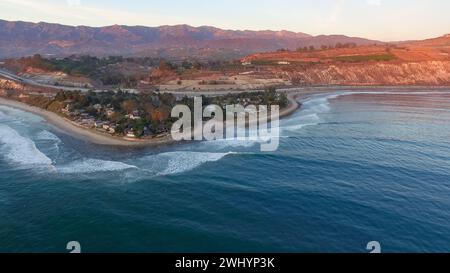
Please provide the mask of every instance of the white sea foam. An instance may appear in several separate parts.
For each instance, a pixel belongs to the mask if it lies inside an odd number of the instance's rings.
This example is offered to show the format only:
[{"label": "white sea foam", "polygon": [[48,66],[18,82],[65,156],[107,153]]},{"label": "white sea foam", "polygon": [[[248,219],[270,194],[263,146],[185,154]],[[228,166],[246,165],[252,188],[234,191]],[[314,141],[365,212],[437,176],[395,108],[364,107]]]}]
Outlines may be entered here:
[{"label": "white sea foam", "polygon": [[46,130],[43,130],[36,135],[36,139],[38,140],[49,141],[53,141],[59,143],[62,141],[54,134]]},{"label": "white sea foam", "polygon": [[18,119],[22,121],[31,122],[35,123],[42,122],[44,119],[39,116],[32,113],[28,112],[8,106],[0,105],[0,111],[4,113],[7,116],[11,118]]},{"label": "white sea foam", "polygon": [[2,145],[2,154],[4,158],[12,163],[29,166],[52,166],[52,160],[45,155],[45,154],[38,150],[34,142],[29,138],[23,137],[16,131],[10,127],[6,125],[0,125],[0,142]]},{"label": "white sea foam", "polygon": [[60,144],[62,143],[61,139],[52,133],[46,130],[43,130],[36,135],[34,139],[39,142],[43,142],[51,145],[51,149],[57,153],[59,153],[60,149]]},{"label": "white sea foam", "polygon": [[212,147],[217,150],[228,150],[232,148],[248,148],[253,146],[258,143],[256,142],[258,141],[254,141],[247,138],[241,138],[235,137],[237,138],[229,139],[222,139],[202,142],[202,146]]},{"label": "white sea foam", "polygon": [[157,173],[157,175],[168,175],[177,174],[190,171],[206,163],[211,162],[216,162],[229,155],[234,153],[215,153],[183,151],[178,152],[173,152],[163,153],[155,156],[155,160],[160,161],[165,161],[166,165],[165,169]]},{"label": "white sea foam", "polygon": [[300,130],[305,127],[310,126],[318,125],[321,120],[319,115],[330,111],[329,100],[335,98],[339,96],[339,94],[331,94],[329,95],[323,95],[315,96],[306,100],[302,102],[302,107],[300,111],[296,114],[290,118],[283,121],[281,128],[282,130],[291,131],[296,131]]},{"label": "white sea foam", "polygon": [[63,166],[57,166],[56,169],[58,173],[68,174],[89,173],[106,172],[121,171],[133,169],[139,169],[135,166],[116,161],[110,161],[94,159],[83,159],[81,160],[75,161]]},{"label": "white sea foam", "polygon": [[335,99],[342,96],[367,94],[374,95],[420,95],[439,94],[443,94],[443,92],[430,91],[428,92],[406,91],[345,91],[347,92],[342,92],[330,94],[312,96],[312,97],[302,101],[302,106],[300,111],[295,115],[289,119],[285,120],[282,125],[282,130],[293,131],[297,131],[305,127],[310,126],[318,125],[321,120],[319,116],[326,113],[330,111],[330,100]]}]

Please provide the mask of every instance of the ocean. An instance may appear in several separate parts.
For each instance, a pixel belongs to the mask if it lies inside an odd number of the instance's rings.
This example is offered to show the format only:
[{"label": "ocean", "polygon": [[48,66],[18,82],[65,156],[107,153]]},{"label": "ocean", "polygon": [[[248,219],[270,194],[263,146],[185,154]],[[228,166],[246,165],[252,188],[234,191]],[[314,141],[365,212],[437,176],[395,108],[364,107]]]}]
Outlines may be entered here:
[{"label": "ocean", "polygon": [[278,252],[282,253],[313,252],[338,253],[347,252],[366,253],[367,242],[378,241],[384,252],[450,252],[450,92],[440,91],[352,91],[333,92],[313,96],[303,101],[303,107],[291,116],[281,121],[280,147],[276,152],[262,153],[258,143],[240,140],[187,143],[155,148],[112,148],[91,144],[62,133],[38,116],[0,105],[0,252],[65,252],[68,241],[79,241],[83,252]]}]

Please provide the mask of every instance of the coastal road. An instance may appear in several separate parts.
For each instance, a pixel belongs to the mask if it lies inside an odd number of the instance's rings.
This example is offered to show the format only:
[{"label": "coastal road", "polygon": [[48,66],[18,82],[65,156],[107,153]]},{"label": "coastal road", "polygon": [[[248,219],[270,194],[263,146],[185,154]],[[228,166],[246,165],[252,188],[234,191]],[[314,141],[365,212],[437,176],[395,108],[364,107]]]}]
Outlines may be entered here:
[{"label": "coastal road", "polygon": [[[75,87],[59,86],[47,84],[40,83],[30,79],[19,76],[15,74],[4,69],[0,69],[0,76],[9,80],[15,81],[15,82],[29,85],[39,87],[55,89],[59,90],[72,91],[77,91],[86,92],[90,90],[90,89],[79,87]],[[96,91],[105,91],[103,90],[93,90]]]},{"label": "coastal road", "polygon": [[[77,91],[86,92],[90,91],[99,92],[104,92],[109,90],[90,89],[81,87],[75,87],[59,86],[48,84],[43,84],[28,78],[22,77],[6,70],[0,67],[0,77],[1,77],[20,83],[38,87],[49,88],[57,90],[72,91]],[[182,97],[186,96],[190,97],[201,96],[220,96],[230,94],[247,93],[251,93],[260,92],[264,90],[223,90],[219,91],[215,90],[213,91],[159,91],[159,93],[167,93],[172,94],[178,97]],[[330,88],[299,87],[296,88],[277,89],[278,92],[294,93],[305,92],[313,92],[317,93],[321,89],[327,90],[329,92]]]},{"label": "coastal road", "polygon": [[[59,86],[47,84],[40,83],[28,78],[22,77],[4,69],[0,68],[0,76],[13,81],[20,83],[38,87],[50,88],[52,89],[68,91],[76,91],[87,92],[91,90],[95,92],[104,92],[108,90],[96,90],[80,87],[75,87]],[[260,92],[264,90],[224,90],[222,91],[204,91],[200,92],[186,91],[161,91],[158,93],[167,93],[172,94],[178,97],[182,97],[186,96],[190,97],[201,96],[219,96],[226,95],[230,93],[245,93],[243,92],[251,93]]]}]

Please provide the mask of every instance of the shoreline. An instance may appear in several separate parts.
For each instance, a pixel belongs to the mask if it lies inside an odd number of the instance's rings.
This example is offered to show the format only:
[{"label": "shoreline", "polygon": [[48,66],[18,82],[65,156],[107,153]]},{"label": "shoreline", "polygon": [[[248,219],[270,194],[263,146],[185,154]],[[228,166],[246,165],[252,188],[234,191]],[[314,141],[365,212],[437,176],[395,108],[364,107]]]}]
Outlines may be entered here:
[{"label": "shoreline", "polygon": [[170,138],[165,137],[165,138],[146,140],[127,140],[121,137],[109,136],[105,134],[84,128],[74,124],[73,122],[54,113],[37,107],[31,106],[21,102],[0,97],[0,105],[3,105],[21,110],[35,114],[45,119],[45,121],[60,131],[78,139],[87,141],[95,144],[107,146],[156,146],[165,144],[169,144],[175,142]]},{"label": "shoreline", "polygon": [[[22,102],[0,97],[0,105],[11,107],[35,114],[45,119],[51,125],[57,129],[75,138],[95,144],[107,146],[137,147],[148,146],[157,146],[177,143],[168,135],[162,138],[146,139],[142,140],[136,139],[135,140],[109,135],[82,127],[69,120],[54,113]],[[332,92],[356,89],[360,90],[362,89],[371,90],[414,89],[418,90],[423,89],[444,89],[448,90],[450,87],[444,86],[440,87],[408,86],[397,87],[389,86],[366,87],[346,86],[335,86],[333,87],[295,87],[277,90],[286,92],[289,103],[287,107],[280,110],[279,117],[281,119],[289,116],[296,112],[301,106],[300,100],[304,100],[313,95]]]},{"label": "shoreline", "polygon": [[[162,138],[146,139],[141,140],[137,139],[133,140],[128,138],[109,135],[82,127],[74,122],[55,113],[18,101],[0,97],[0,105],[11,107],[37,115],[43,118],[46,122],[64,133],[81,140],[87,141],[94,144],[108,146],[120,146],[124,147],[135,146],[139,147],[146,146],[157,146],[177,143],[168,135]],[[280,110],[279,119],[289,116],[299,109],[300,105],[297,101],[302,95],[307,96],[313,95],[316,92],[308,94],[293,93],[288,94],[289,105],[285,108]]]}]

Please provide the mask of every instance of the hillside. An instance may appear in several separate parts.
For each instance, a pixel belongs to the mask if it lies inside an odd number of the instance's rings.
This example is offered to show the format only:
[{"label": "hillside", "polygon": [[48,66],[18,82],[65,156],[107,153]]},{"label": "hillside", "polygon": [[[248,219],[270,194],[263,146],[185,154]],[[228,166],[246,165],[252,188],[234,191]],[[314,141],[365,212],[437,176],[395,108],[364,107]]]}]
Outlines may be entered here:
[{"label": "hillside", "polygon": [[313,36],[303,33],[298,33],[286,31],[245,31],[225,30],[208,26],[194,27],[186,25],[153,27],[135,26],[121,26],[117,25],[104,27],[68,26],[57,24],[41,23],[13,22],[0,20],[0,58],[28,56],[35,54],[63,56],[75,54],[87,54],[100,56],[111,55],[125,55],[174,58],[181,59],[189,57],[194,58],[210,58],[215,59],[239,58],[256,52],[269,51],[285,48],[293,50],[299,47],[308,46],[333,45],[337,43],[355,43],[361,45],[373,44],[380,42],[361,38],[355,38],[337,35],[327,36]]},{"label": "hillside", "polygon": [[332,48],[312,49],[307,49],[296,51],[270,52],[253,54],[244,58],[240,61],[250,70],[257,68],[258,73],[252,73],[256,77],[260,77],[270,75],[288,80],[295,85],[450,85],[450,34],[438,38],[421,41],[384,45],[357,46],[353,45],[339,45]]},{"label": "hillside", "polygon": [[385,45],[371,45],[365,46],[345,45],[337,46],[320,50],[309,50],[293,51],[273,52],[259,53],[248,56],[242,59],[243,62],[267,62],[274,61],[272,62],[284,61],[310,63],[311,62],[322,62],[339,61],[339,60],[352,62],[363,61],[377,60],[381,57],[388,60],[411,61],[423,61],[450,60],[450,35],[446,35],[441,37],[422,41]]}]

